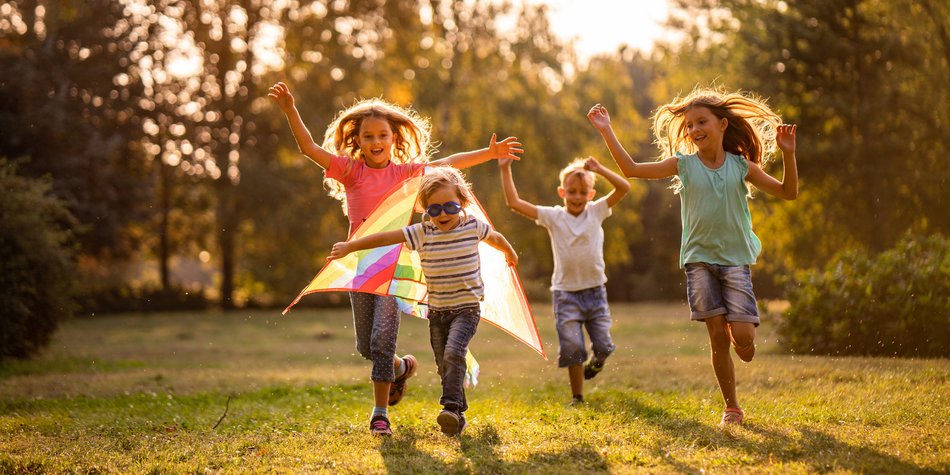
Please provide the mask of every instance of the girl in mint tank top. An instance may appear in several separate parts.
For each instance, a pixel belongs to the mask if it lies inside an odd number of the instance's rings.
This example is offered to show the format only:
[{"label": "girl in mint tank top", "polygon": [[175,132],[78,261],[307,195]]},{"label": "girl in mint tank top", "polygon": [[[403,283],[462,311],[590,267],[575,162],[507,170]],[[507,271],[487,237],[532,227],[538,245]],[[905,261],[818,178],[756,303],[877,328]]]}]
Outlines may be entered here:
[{"label": "girl in mint tank top", "polygon": [[[687,275],[687,291],[692,320],[704,322],[710,339],[713,369],[725,404],[721,424],[741,424],[744,418],[736,393],[735,371],[730,351],[732,345],[741,360],[748,362],[753,360],[755,331],[759,323],[756,301],[752,288],[750,266],[755,263],[762,245],[753,231],[748,202],[751,193],[747,183],[775,197],[790,200],[797,198],[796,126],[783,123],[764,101],[749,94],[697,87],[691,93],[658,108],[653,118],[655,139],[664,158],[652,163],[636,163],[621,145],[612,128],[607,110],[598,103],[589,111],[588,118],[604,139],[613,158],[626,176],[647,179],[673,178],[673,189],[681,198],[681,217],[683,229],[680,252],[680,265]],[[762,170],[777,148],[781,151],[785,177],[780,181]]]}]

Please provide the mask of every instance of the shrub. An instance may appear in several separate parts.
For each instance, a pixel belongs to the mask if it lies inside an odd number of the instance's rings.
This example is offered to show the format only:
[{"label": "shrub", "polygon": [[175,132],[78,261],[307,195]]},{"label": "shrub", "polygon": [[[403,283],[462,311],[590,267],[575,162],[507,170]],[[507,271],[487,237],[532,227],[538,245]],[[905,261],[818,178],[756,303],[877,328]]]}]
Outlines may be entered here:
[{"label": "shrub", "polygon": [[779,328],[783,346],[794,352],[843,355],[872,355],[938,357],[950,356],[950,242],[941,236],[915,237],[908,234],[895,247],[872,258],[859,251],[847,251],[836,255],[823,272],[809,271],[801,273],[789,293],[790,305]]},{"label": "shrub", "polygon": [[14,165],[0,158],[0,360],[11,357],[24,358],[34,354],[46,345],[61,320],[71,316],[74,305],[72,295],[75,267],[75,248],[71,230],[73,220],[63,203],[49,195],[49,183],[17,176]]}]

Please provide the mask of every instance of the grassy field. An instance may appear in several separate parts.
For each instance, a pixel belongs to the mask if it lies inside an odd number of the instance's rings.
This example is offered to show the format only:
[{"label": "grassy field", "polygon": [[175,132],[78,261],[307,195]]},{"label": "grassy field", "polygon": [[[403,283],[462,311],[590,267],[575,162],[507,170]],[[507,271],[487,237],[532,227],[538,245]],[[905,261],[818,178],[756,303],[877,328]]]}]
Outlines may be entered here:
[{"label": "grassy field", "polygon": [[548,362],[491,325],[482,324],[471,348],[482,365],[479,387],[469,390],[469,427],[460,439],[442,436],[435,421],[440,391],[424,320],[403,319],[399,350],[417,355],[422,366],[404,401],[390,410],[395,436],[375,439],[366,430],[371,403],[368,363],[355,354],[350,313],[346,310],[295,310],[285,317],[274,311],[245,311],[232,313],[127,315],[76,320],[63,325],[46,353],[34,360],[0,366],[0,473],[39,472],[128,473],[330,472],[343,473],[945,473],[950,472],[950,361],[796,356],[778,353],[772,319],[765,318],[759,334],[759,354],[751,364],[737,362],[740,401],[747,413],[747,424],[740,428],[718,428],[722,405],[709,362],[704,326],[688,322],[688,310],[680,304],[617,305],[613,305],[616,351],[603,373],[588,383],[586,406],[570,407],[566,371],[556,368],[556,344],[549,306],[533,306],[548,356]]}]

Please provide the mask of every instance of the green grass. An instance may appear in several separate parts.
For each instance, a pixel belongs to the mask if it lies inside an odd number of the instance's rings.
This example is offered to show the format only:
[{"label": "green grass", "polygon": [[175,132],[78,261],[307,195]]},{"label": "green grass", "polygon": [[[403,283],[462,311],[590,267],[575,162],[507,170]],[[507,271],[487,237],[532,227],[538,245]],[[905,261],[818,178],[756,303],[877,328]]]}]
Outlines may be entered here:
[{"label": "green grass", "polygon": [[556,367],[556,344],[549,306],[533,306],[549,358],[548,362],[489,324],[482,324],[471,348],[483,367],[478,388],[469,390],[469,426],[462,438],[444,438],[435,422],[440,391],[424,321],[404,318],[400,334],[400,353],[413,352],[422,364],[404,401],[390,410],[396,435],[388,439],[373,438],[367,429],[371,400],[368,363],[355,354],[351,318],[348,310],[295,310],[285,317],[275,311],[193,314],[128,315],[69,321],[60,329],[47,352],[35,360],[0,365],[0,472],[191,473],[259,472],[404,473],[942,473],[950,472],[950,361],[796,356],[778,353],[772,319],[765,318],[758,337],[760,352],[750,365],[736,360],[740,400],[748,416],[743,428],[718,428],[722,405],[709,362],[705,327],[688,321],[688,310],[679,304],[613,305],[613,335],[618,349],[601,375],[587,383],[587,405],[570,408],[566,371]]}]

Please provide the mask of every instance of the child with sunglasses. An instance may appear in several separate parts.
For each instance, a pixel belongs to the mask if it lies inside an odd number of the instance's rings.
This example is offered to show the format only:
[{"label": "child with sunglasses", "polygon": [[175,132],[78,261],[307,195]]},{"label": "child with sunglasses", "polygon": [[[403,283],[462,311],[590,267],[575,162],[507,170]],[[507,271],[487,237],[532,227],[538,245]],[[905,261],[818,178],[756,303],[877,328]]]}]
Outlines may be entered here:
[{"label": "child with sunglasses", "polygon": [[[391,189],[428,164],[465,168],[501,157],[519,159],[516,154],[524,152],[516,138],[510,137],[497,142],[494,133],[487,148],[457,154],[432,162],[429,157],[434,151],[430,135],[431,123],[416,112],[379,99],[363,100],[340,112],[326,130],[322,145],[317,144],[306,127],[295,105],[295,100],[288,86],[280,81],[271,87],[268,94],[285,114],[301,152],[325,170],[325,184],[331,196],[341,201],[344,213],[349,219],[351,236]],[[369,423],[371,433],[384,436],[392,435],[387,407],[397,404],[406,392],[407,381],[417,370],[416,358],[412,355],[396,356],[399,315],[396,299],[391,296],[381,296],[368,293],[350,292],[357,351],[366,359],[372,361],[371,375],[374,404]]]},{"label": "child with sunglasses", "polygon": [[403,229],[368,235],[352,241],[335,243],[328,259],[340,258],[354,251],[402,243],[419,253],[422,267],[428,286],[429,323],[430,339],[442,385],[440,403],[443,407],[436,420],[446,435],[459,435],[466,426],[464,414],[468,408],[463,386],[466,368],[465,358],[480,319],[480,303],[484,294],[479,261],[478,245],[481,240],[503,252],[509,265],[517,265],[518,256],[505,237],[493,229],[486,223],[464,213],[464,208],[473,201],[469,187],[458,170],[450,167],[435,167],[424,174],[417,201],[426,209],[424,219]]}]

